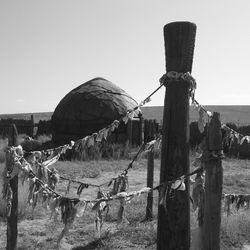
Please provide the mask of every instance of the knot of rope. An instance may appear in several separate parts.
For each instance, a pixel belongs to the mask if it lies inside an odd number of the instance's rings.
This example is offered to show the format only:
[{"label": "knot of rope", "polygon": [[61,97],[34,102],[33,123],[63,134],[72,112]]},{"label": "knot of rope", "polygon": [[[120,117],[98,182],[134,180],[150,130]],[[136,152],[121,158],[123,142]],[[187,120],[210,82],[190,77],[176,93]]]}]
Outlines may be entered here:
[{"label": "knot of rope", "polygon": [[190,83],[189,90],[189,95],[192,99],[192,101],[194,100],[194,96],[196,87],[196,81],[189,72],[185,72],[185,73],[173,71],[170,71],[166,73],[159,79],[160,84],[166,86],[168,81],[173,81],[171,80],[180,81],[185,81],[189,83]]}]

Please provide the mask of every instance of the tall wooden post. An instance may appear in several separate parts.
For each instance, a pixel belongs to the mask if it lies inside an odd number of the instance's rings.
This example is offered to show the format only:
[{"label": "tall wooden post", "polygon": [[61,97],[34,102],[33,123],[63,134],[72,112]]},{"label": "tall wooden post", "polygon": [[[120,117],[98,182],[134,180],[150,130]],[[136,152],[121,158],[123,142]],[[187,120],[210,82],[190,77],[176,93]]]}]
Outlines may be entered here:
[{"label": "tall wooden post", "polygon": [[[18,210],[18,176],[16,175],[15,177],[10,180],[10,186],[12,190],[13,194],[13,196],[11,210],[10,216],[7,216],[7,245],[6,249],[9,250],[16,250],[17,248],[17,235],[18,231],[17,230]],[[18,134],[16,126],[12,124],[9,130],[8,142],[8,146],[17,146],[18,144]],[[7,161],[9,157],[6,157],[6,160],[7,170],[13,168]]]},{"label": "tall wooden post", "polygon": [[[173,179],[189,173],[189,93],[190,83],[182,80],[172,80],[166,83],[166,87],[163,121],[162,149],[161,154],[161,162],[160,183],[164,183]],[[189,181],[185,180],[186,191],[176,191],[175,197],[168,197],[165,201],[165,207],[159,203],[158,212],[157,250],[168,249],[172,249],[176,250],[180,249],[187,250],[190,246],[190,211],[189,188]],[[164,28],[165,51],[166,59],[166,72],[175,71],[180,73],[191,72],[196,31],[196,25],[189,22],[175,22],[167,24]]]},{"label": "tall wooden post", "polygon": [[221,213],[222,186],[223,180],[223,173],[221,156],[222,144],[221,124],[220,119],[220,114],[215,112],[214,112],[211,120],[208,126],[207,141],[208,154],[209,159],[205,159],[205,196],[204,217],[204,221],[202,231],[202,250],[220,250],[220,235]]},{"label": "tall wooden post", "polygon": [[[147,176],[147,187],[152,188],[153,188],[154,174],[154,149],[152,150],[150,150],[147,154],[148,161]],[[146,213],[145,220],[152,220],[153,216],[153,192],[149,192],[148,194],[147,201]]]}]

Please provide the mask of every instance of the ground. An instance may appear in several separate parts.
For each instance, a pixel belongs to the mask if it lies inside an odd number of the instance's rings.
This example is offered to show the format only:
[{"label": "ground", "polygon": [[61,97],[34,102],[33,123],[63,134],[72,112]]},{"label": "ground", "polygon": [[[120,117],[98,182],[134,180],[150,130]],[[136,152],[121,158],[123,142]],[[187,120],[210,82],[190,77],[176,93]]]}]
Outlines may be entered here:
[{"label": "ground", "polygon": [[[95,229],[95,214],[89,205],[82,218],[76,218],[75,222],[67,235],[62,241],[59,249],[156,249],[157,211],[158,194],[154,192],[153,221],[142,222],[145,217],[146,205],[146,195],[143,195],[131,201],[126,207],[126,216],[128,223],[117,224],[117,216],[119,201],[112,202],[110,212],[104,223],[100,238]],[[36,208],[33,221],[31,217],[30,209],[25,202],[20,202],[22,217],[18,225],[18,249],[57,249],[56,241],[63,227],[63,223],[50,220],[50,212],[41,205]],[[100,184],[108,181],[113,177],[117,177],[128,165],[130,161],[126,160],[120,160],[118,161],[100,161],[78,162],[58,162],[55,166],[61,174],[77,178],[89,183]],[[233,214],[227,218],[222,210],[221,244],[221,249],[247,249],[247,244],[250,243],[250,225],[249,212],[242,209],[238,212],[233,209]],[[239,192],[250,193],[250,160],[223,159],[224,177],[224,192]],[[129,191],[138,190],[146,186],[147,162],[145,158],[143,158],[133,164],[133,168],[128,172],[129,187]],[[6,243],[6,224],[3,220],[0,225],[0,249],[5,249]],[[90,187],[83,190],[81,197],[87,199],[96,197],[97,188]],[[159,181],[159,172],[160,160],[156,158],[155,163],[154,181],[156,186]],[[191,224],[192,232],[197,232],[196,213],[191,212]],[[58,193],[64,193],[67,186],[67,182],[61,181],[58,188]],[[25,201],[25,191],[28,188],[20,186],[19,195],[21,200]],[[70,195],[76,195],[77,185],[72,185]],[[193,243],[195,238],[195,234],[193,234]],[[1,164],[1,168],[5,165]]]}]

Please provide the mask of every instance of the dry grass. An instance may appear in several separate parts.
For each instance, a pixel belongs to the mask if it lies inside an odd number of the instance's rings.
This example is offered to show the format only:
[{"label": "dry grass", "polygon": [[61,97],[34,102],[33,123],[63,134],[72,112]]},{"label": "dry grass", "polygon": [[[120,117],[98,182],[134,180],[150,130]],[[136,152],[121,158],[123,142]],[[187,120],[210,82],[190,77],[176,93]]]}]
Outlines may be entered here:
[{"label": "dry grass", "polygon": [[233,159],[226,158],[223,162],[223,170],[224,176],[223,181],[224,183],[223,188],[223,192],[228,193],[246,193],[250,194],[250,160]]},{"label": "dry grass", "polygon": [[[130,203],[126,205],[126,217],[130,223],[128,224],[116,225],[119,202],[112,202],[110,212],[104,224],[100,239],[96,234],[94,221],[95,219],[95,214],[89,206],[82,218],[77,218],[69,233],[62,242],[61,249],[156,249],[157,211],[158,194],[155,192],[154,197],[153,221],[147,222],[140,222],[145,218],[146,200],[146,194],[134,200]],[[56,240],[64,225],[60,222],[56,223],[49,219],[49,212],[40,204],[35,211],[34,220],[29,220],[30,209],[26,204],[25,190],[20,185],[20,206],[19,211],[25,214],[19,224],[19,238],[18,240],[20,249],[56,249]],[[96,184],[104,183],[117,175],[128,166],[129,160],[124,160],[116,161],[114,160],[106,161],[73,162],[58,162],[55,166],[61,174],[76,178],[88,182]],[[221,240],[221,249],[241,249],[242,245],[249,240],[250,230],[250,222],[249,215],[250,211],[240,209],[239,212],[234,212],[231,216],[227,217],[222,213]],[[224,192],[249,192],[250,184],[246,185],[250,177],[250,169],[248,160],[225,159],[223,162],[224,170]],[[146,186],[146,174],[147,160],[143,158],[133,164],[133,168],[128,172],[129,180],[129,191],[136,190]],[[93,198],[96,196],[97,188],[89,187],[88,189],[84,189],[81,198]],[[0,227],[0,246],[5,246],[6,225],[2,223]],[[160,160],[155,160],[155,185],[157,185],[159,180],[159,172]],[[66,191],[67,181],[60,181],[58,192],[63,193]],[[193,229],[197,227],[196,214],[191,212],[191,226]],[[69,196],[76,196],[77,185],[73,184]],[[5,166],[1,164],[1,169]],[[107,186],[103,189],[109,189]]]},{"label": "dry grass", "polygon": [[[139,222],[145,217],[146,196],[143,196],[138,199],[133,201],[127,205],[127,211],[126,216],[130,224],[121,227],[116,225],[117,214],[119,205],[116,201],[112,203],[109,215],[102,231],[101,238],[97,238],[94,225],[95,215],[89,207],[82,218],[77,219],[61,246],[67,245],[70,248],[79,246],[86,247],[82,249],[113,249],[119,245],[125,249],[144,249],[145,244],[152,247],[155,243],[156,235],[156,222],[142,223]],[[34,245],[37,245],[38,249],[56,249],[56,240],[63,227],[61,222],[56,224],[49,220],[49,212],[40,205],[35,209],[34,220],[29,219],[30,209],[26,210],[26,217],[19,224],[19,243],[20,249],[34,249]],[[80,162],[58,162],[55,166],[60,172],[68,176],[73,176],[88,182],[99,184],[107,181],[121,173],[128,165],[129,161],[124,160],[120,161],[102,161]],[[133,169],[129,172],[130,190],[135,190],[145,186],[146,175],[145,168],[146,160],[144,158],[139,162],[134,162]],[[87,199],[96,197],[97,188],[84,189],[82,196]],[[67,181],[62,181],[58,189],[60,193],[66,192]],[[76,196],[77,185],[72,184],[70,196]],[[0,227],[0,238],[4,236],[5,232],[4,227]],[[155,198],[155,206],[154,217],[156,220],[157,195]],[[159,172],[159,161],[156,167],[156,172]],[[27,200],[25,197],[19,196],[23,201]],[[0,245],[6,245],[0,239]],[[107,186],[103,189],[109,189]],[[156,184],[158,178],[156,176]],[[139,184],[137,180],[141,180]],[[143,231],[139,230],[143,227]]]},{"label": "dry grass", "polygon": [[250,212],[245,210],[238,210],[240,211],[235,212],[231,215],[227,217],[225,216],[222,217],[221,235],[222,239],[222,249],[241,249],[244,243],[248,240],[249,240],[250,230],[250,219],[249,214]]},{"label": "dry grass", "polygon": [[91,148],[86,148],[80,152],[74,152],[73,158],[77,160],[89,161],[90,160],[96,160],[107,159],[112,160],[129,159],[131,151],[131,150],[128,145],[128,143],[123,144],[113,143],[111,144],[104,141],[100,144],[94,144],[96,145],[89,147]]}]

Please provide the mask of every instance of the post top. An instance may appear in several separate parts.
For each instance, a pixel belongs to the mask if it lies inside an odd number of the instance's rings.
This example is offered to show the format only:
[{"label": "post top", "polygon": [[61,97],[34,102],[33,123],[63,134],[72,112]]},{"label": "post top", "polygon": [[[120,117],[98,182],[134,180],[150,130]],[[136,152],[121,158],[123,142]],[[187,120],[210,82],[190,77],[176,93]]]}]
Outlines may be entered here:
[{"label": "post top", "polygon": [[176,22],[171,22],[165,25],[164,28],[164,29],[169,27],[178,26],[191,26],[195,28],[197,27],[195,23],[187,21],[174,21]]},{"label": "post top", "polygon": [[196,31],[196,24],[189,22],[184,22],[178,21],[180,22],[175,22],[169,23],[164,26],[165,53],[166,59],[166,71],[175,71],[180,73],[184,73],[188,72],[191,73],[192,69],[193,56],[195,43]]}]

